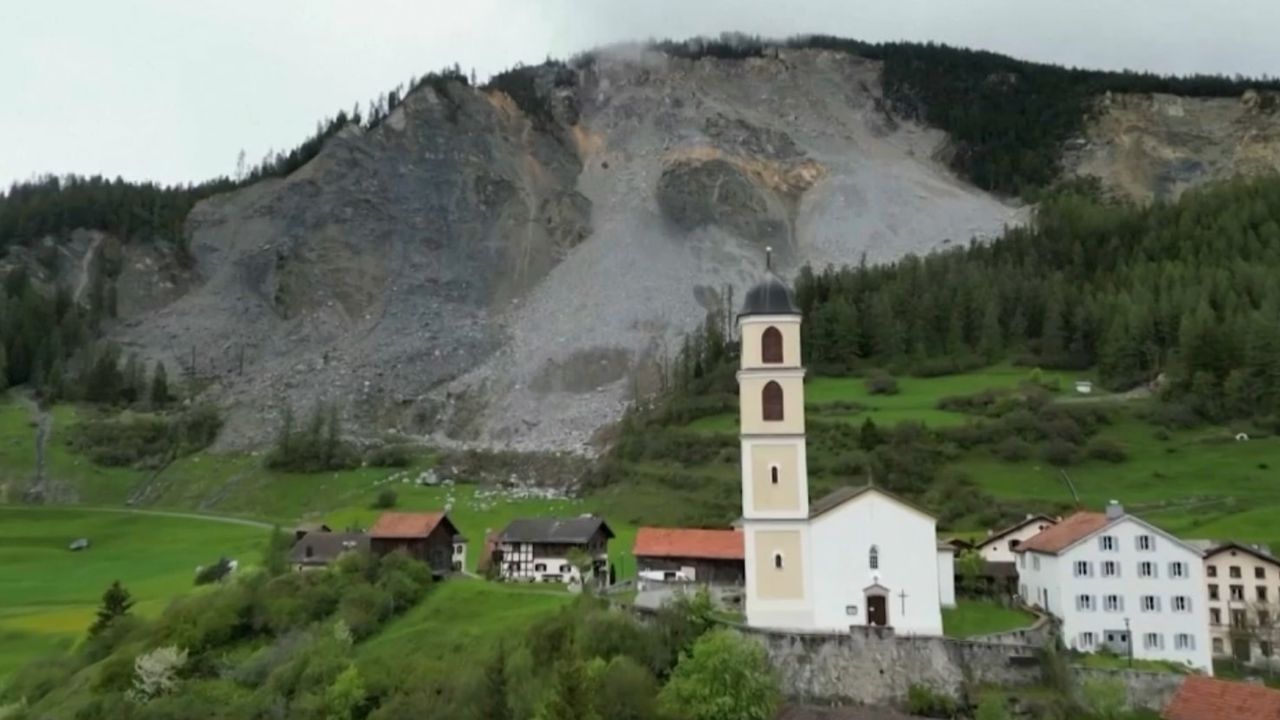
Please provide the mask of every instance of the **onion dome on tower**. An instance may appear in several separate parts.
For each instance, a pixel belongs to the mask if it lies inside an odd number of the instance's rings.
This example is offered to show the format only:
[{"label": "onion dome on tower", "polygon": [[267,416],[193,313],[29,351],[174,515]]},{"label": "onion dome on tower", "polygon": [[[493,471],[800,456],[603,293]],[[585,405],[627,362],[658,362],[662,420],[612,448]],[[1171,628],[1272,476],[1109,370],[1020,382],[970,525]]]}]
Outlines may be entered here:
[{"label": "onion dome on tower", "polygon": [[801,312],[795,302],[792,292],[786,284],[771,268],[771,248],[766,248],[766,272],[763,278],[747,292],[739,317],[754,315],[797,315]]}]

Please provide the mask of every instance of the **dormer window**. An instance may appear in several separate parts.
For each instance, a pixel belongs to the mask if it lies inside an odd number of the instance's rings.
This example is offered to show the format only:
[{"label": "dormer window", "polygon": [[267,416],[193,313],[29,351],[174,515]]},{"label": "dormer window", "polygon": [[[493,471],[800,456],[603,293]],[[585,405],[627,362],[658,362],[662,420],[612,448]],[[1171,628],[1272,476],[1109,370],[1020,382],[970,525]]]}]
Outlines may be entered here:
[{"label": "dormer window", "polygon": [[761,344],[762,362],[766,364],[779,364],[783,362],[783,342],[781,332],[775,327],[771,326],[765,329],[761,337]]}]

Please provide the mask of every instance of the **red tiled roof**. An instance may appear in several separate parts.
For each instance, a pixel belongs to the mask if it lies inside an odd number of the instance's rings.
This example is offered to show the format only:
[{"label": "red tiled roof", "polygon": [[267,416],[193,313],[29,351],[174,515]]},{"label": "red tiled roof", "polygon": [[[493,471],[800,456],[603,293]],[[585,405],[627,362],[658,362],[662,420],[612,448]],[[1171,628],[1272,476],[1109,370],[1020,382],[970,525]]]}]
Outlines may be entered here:
[{"label": "red tiled roof", "polygon": [[1051,554],[1055,554],[1087,536],[1103,528],[1110,522],[1104,513],[1092,512],[1077,512],[1051,527],[1026,540],[1018,546],[1017,551],[1033,551]]},{"label": "red tiled roof", "polygon": [[385,512],[380,515],[370,531],[370,537],[375,538],[419,538],[428,536],[445,517],[445,513],[441,512],[423,513]]},{"label": "red tiled roof", "polygon": [[744,560],[744,546],[742,533],[737,530],[724,530],[642,527],[637,532],[633,550],[635,556],[654,557],[694,558],[729,560]]},{"label": "red tiled roof", "polygon": [[1280,720],[1280,692],[1261,685],[1228,681],[1195,675],[1185,678],[1161,716],[1166,720],[1275,720]]}]

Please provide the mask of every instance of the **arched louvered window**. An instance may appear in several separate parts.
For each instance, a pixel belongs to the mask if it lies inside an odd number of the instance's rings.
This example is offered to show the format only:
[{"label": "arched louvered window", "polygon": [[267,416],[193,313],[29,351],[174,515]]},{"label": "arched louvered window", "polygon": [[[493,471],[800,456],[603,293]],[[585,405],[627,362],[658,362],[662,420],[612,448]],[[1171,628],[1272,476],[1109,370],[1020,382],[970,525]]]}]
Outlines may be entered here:
[{"label": "arched louvered window", "polygon": [[770,381],[764,387],[762,393],[762,400],[763,420],[768,421],[780,421],[784,419],[784,406],[782,387],[775,381]]},{"label": "arched louvered window", "polygon": [[878,546],[872,545],[869,552],[869,568],[876,571],[879,567],[879,557]]},{"label": "arched louvered window", "polygon": [[761,342],[762,362],[767,363],[779,364],[783,362],[783,345],[781,332],[776,327],[770,326],[762,334]]}]

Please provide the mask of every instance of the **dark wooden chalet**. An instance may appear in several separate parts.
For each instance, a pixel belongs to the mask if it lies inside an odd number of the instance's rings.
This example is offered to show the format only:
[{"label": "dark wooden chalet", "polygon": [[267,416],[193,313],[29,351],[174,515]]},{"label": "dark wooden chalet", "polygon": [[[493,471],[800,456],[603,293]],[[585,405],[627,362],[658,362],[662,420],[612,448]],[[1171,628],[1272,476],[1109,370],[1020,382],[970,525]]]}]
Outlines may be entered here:
[{"label": "dark wooden chalet", "polygon": [[452,571],[454,552],[454,538],[461,534],[444,512],[424,513],[387,512],[380,515],[370,532],[372,551],[379,556],[402,549],[411,556],[428,564],[434,575],[442,576]]},{"label": "dark wooden chalet", "polygon": [[296,540],[289,553],[289,563],[297,570],[322,568],[334,562],[338,557],[347,552],[368,552],[370,548],[370,539],[367,533],[351,532],[334,533],[327,531],[306,532]]}]

